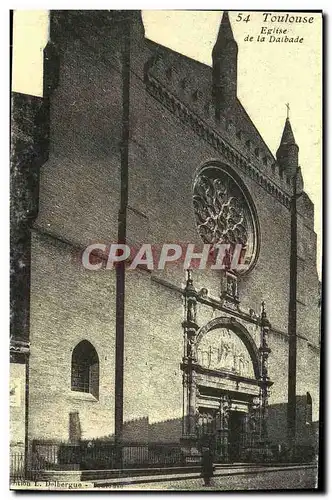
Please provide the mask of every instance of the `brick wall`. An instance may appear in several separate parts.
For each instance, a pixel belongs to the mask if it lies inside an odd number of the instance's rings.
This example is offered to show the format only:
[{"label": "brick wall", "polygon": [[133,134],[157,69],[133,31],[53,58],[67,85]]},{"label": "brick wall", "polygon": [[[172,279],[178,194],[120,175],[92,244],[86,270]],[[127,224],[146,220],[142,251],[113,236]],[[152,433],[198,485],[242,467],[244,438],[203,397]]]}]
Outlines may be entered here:
[{"label": "brick wall", "polygon": [[[69,413],[78,412],[83,438],[100,437],[114,433],[114,383],[115,359],[114,355],[115,333],[114,323],[115,307],[115,283],[114,276],[108,272],[84,270],[67,245],[33,232],[32,244],[34,259],[32,266],[31,287],[32,298],[31,317],[30,391],[29,400],[30,409],[29,438],[65,440],[69,438]],[[71,391],[71,358],[74,347],[82,340],[88,340],[95,348],[99,356],[100,376],[99,398],[97,401],[92,395]]]},{"label": "brick wall", "polygon": [[[69,413],[78,411],[83,439],[113,434],[114,398],[115,276],[111,271],[86,272],[73,256],[72,245],[83,246],[95,241],[111,242],[116,240],[120,190],[119,175],[119,145],[121,126],[121,78],[118,54],[99,42],[94,49],[82,40],[62,40],[60,55],[60,80],[51,100],[51,135],[50,158],[41,170],[39,215],[33,235],[31,291],[30,437],[68,439]],[[167,242],[201,244],[196,228],[192,200],[193,182],[201,167],[211,160],[230,165],[229,161],[145,91],[144,66],[155,45],[143,42],[138,31],[132,47],[129,166],[128,242],[138,246],[144,242],[156,244]],[[182,412],[182,377],[180,366],[183,350],[182,328],[183,305],[180,293],[162,282],[182,287],[185,277],[181,264],[167,267],[164,271],[127,273],[125,312],[125,357],[124,400],[125,438],[144,441],[155,434],[156,425],[170,430],[167,439],[179,437]],[[259,259],[253,271],[239,282],[241,305],[259,312],[261,300],[265,300],[272,328],[282,334],[271,334],[270,376],[274,382],[271,405],[285,405],[287,392],[288,343],[282,333],[287,334],[289,281],[290,211],[237,166],[229,165],[240,175],[250,194],[258,214],[261,239]],[[100,360],[100,401],[70,392],[70,364],[72,348],[82,339],[88,339],[97,350]],[[299,392],[310,390],[317,406],[317,372],[311,369],[312,364],[317,365],[318,354],[304,342],[298,372]],[[217,298],[220,292],[220,274],[209,271],[194,273],[195,286],[208,288]],[[261,169],[263,165],[235,137],[235,131],[225,123],[219,125],[221,132]],[[233,120],[246,119],[246,132],[263,147],[257,131],[238,108]],[[311,311],[301,315],[301,334],[306,335],[318,325],[308,321]],[[186,68],[192,64],[193,74],[201,72],[206,86],[207,68],[186,59]],[[285,427],[283,412],[275,428]],[[272,176],[271,166],[267,166],[264,174]],[[197,106],[186,96],[182,96],[193,107]],[[314,289],[316,276],[310,286]],[[278,179],[278,186],[286,182]]]}]

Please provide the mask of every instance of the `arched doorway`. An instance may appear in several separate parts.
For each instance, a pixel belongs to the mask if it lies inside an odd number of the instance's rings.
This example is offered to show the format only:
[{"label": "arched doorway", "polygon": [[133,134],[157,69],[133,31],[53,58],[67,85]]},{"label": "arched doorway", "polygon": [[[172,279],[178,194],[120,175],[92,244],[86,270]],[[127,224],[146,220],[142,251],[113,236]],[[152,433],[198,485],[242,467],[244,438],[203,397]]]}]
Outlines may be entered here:
[{"label": "arched doorway", "polygon": [[242,324],[228,317],[221,317],[213,320],[200,329],[197,333],[194,352],[195,361],[194,366],[196,392],[195,403],[195,428],[199,447],[207,445],[213,448],[216,459],[221,462],[241,462],[250,460],[251,450],[259,438],[259,399],[261,394],[260,387],[260,356],[254,341]]}]

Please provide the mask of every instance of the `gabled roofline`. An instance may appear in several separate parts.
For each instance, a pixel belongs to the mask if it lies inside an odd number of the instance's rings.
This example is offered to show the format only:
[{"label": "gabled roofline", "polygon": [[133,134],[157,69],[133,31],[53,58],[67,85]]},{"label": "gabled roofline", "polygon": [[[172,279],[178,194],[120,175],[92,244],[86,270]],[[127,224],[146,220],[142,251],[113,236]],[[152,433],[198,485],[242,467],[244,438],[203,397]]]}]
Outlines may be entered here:
[{"label": "gabled roofline", "polygon": [[146,42],[150,45],[151,45],[156,48],[159,48],[166,51],[178,56],[179,56],[190,62],[202,67],[212,69],[212,64],[208,65],[195,59],[190,58],[190,57],[185,55],[159,43],[147,38],[145,38]]}]

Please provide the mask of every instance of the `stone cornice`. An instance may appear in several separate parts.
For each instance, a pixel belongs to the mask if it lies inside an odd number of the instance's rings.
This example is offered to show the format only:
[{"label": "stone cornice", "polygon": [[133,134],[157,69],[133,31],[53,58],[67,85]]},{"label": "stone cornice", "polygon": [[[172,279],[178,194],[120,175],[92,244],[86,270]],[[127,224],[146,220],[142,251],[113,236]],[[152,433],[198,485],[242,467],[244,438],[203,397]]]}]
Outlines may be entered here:
[{"label": "stone cornice", "polygon": [[147,71],[145,77],[146,88],[149,93],[169,110],[173,114],[192,129],[199,137],[203,139],[212,146],[229,162],[244,172],[272,196],[288,209],[290,209],[290,196],[284,192],[281,188],[256,167],[241,153],[224,139],[201,118],[192,111],[182,102],[170,92],[156,79]]}]

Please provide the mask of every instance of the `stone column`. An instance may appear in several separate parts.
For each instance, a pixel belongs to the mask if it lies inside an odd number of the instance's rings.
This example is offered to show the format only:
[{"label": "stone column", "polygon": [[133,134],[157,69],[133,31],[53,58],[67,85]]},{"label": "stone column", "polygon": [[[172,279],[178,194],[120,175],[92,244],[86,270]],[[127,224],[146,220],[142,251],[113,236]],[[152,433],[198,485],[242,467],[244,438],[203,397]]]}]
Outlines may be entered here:
[{"label": "stone column", "polygon": [[223,453],[223,418],[221,406],[221,400],[219,410],[216,417],[216,431],[217,435],[216,440],[216,455],[220,461],[221,459],[222,461]]},{"label": "stone column", "polygon": [[196,361],[195,345],[198,326],[196,319],[197,292],[193,284],[192,273],[189,269],[188,272],[186,286],[184,291],[185,303],[185,319],[182,324],[184,331],[185,346],[182,367],[184,374],[184,399],[183,430],[184,432],[182,437],[183,451],[187,458],[198,456],[197,443],[196,420],[196,391],[197,393],[195,365]]},{"label": "stone column", "polygon": [[255,459],[259,445],[261,431],[260,430],[260,424],[261,420],[260,415],[260,405],[261,401],[259,397],[254,397],[252,402],[249,406],[249,413],[248,417],[249,423],[249,438],[250,456],[250,460]]},{"label": "stone column", "polygon": [[220,432],[221,444],[221,459],[224,463],[229,461],[229,416],[231,408],[231,401],[229,396],[222,396],[220,404],[221,423],[222,425]]},{"label": "stone column", "polygon": [[195,371],[192,367],[189,374],[189,378],[188,411],[188,434],[192,436],[196,436],[196,375]]},{"label": "stone column", "polygon": [[267,318],[265,307],[265,303],[262,301],[261,324],[261,344],[259,350],[261,357],[261,378],[260,376],[261,388],[260,394],[261,398],[261,437],[262,441],[266,441],[268,437],[267,426],[267,412],[269,391],[268,389],[269,385],[268,368],[268,357],[271,351],[272,350],[268,347],[267,340],[268,334],[270,330],[270,324]]}]

